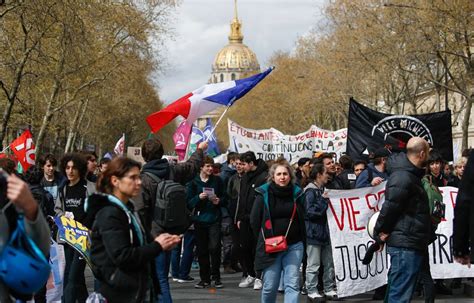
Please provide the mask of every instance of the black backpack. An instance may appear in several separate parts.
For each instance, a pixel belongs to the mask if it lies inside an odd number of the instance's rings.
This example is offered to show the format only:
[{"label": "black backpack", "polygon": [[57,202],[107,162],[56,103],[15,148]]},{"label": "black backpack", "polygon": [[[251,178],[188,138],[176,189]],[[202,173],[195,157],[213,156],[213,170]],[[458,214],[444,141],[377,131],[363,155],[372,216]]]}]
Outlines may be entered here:
[{"label": "black backpack", "polygon": [[173,234],[181,234],[185,232],[192,223],[191,218],[191,212],[187,209],[186,187],[172,180],[168,180],[162,179],[151,173],[145,172],[145,174],[152,178],[157,183],[153,221],[165,232]]}]

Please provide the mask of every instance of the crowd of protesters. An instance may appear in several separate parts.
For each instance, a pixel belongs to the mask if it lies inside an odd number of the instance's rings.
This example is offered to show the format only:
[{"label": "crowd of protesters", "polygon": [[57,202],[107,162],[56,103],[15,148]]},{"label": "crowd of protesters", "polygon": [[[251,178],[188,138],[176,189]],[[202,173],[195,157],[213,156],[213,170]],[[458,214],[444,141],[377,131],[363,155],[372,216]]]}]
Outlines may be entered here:
[{"label": "crowd of protesters", "polygon": [[[63,216],[81,223],[90,229],[92,270],[94,274],[94,291],[109,302],[173,302],[169,279],[180,283],[193,283],[196,289],[225,287],[221,275],[221,264],[226,275],[239,273],[243,276],[237,287],[261,290],[261,302],[275,302],[278,292],[284,293],[284,302],[297,302],[300,295],[306,295],[311,302],[337,298],[337,294],[329,228],[326,213],[329,203],[326,189],[346,190],[374,186],[387,182],[385,201],[375,228],[376,240],[382,248],[385,244],[393,264],[388,275],[388,286],[377,289],[373,298],[394,302],[408,302],[418,289],[427,302],[433,302],[437,294],[452,294],[452,289],[461,286],[461,279],[456,279],[448,286],[441,280],[433,281],[429,269],[428,246],[432,241],[440,218],[436,217],[437,201],[442,199],[438,188],[444,186],[465,188],[457,197],[463,201],[455,209],[454,253],[458,262],[469,265],[472,260],[472,252],[465,240],[471,233],[458,221],[467,222],[472,202],[472,161],[467,150],[452,168],[435,149],[430,151],[427,142],[420,138],[411,138],[406,153],[391,154],[389,150],[379,147],[368,158],[352,159],[345,154],[336,161],[334,153],[314,153],[313,158],[301,158],[294,167],[284,159],[264,162],[251,151],[240,154],[229,152],[226,163],[219,165],[206,154],[207,143],[201,143],[186,162],[172,164],[163,158],[164,152],[161,142],[156,139],[147,139],[141,147],[145,165],[124,157],[104,158],[98,163],[94,152],[69,153],[58,159],[50,154],[44,155],[22,176],[15,171],[10,159],[0,159],[0,167],[12,176],[8,178],[8,198],[27,214],[25,220],[28,225],[45,225],[37,216],[48,219],[51,230],[55,230],[53,216]],[[155,206],[160,180],[169,180],[183,186],[192,225],[180,234],[165,229],[155,223]],[[86,261],[76,250],[64,243],[65,261],[62,302],[86,302],[89,295],[84,275]],[[35,302],[45,302],[46,287],[35,294]],[[281,250],[272,251],[267,244],[273,239],[277,239],[275,246],[284,245]],[[199,269],[198,277],[190,274],[196,259]],[[8,298],[8,289],[0,292],[0,298]],[[28,184],[29,190],[22,188],[9,191]],[[38,207],[27,207],[35,201]],[[35,240],[45,236],[43,231]]]}]

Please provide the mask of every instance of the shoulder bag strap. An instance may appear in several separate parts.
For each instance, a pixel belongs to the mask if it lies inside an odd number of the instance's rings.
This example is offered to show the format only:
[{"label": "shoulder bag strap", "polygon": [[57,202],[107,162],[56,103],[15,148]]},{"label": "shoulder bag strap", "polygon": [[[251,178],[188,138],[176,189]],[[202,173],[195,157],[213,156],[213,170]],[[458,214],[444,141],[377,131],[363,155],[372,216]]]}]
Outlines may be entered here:
[{"label": "shoulder bag strap", "polygon": [[289,231],[295,216],[296,210],[296,201],[295,201],[293,206],[293,210],[292,215],[290,219],[289,225],[285,234],[285,239],[287,236]]}]

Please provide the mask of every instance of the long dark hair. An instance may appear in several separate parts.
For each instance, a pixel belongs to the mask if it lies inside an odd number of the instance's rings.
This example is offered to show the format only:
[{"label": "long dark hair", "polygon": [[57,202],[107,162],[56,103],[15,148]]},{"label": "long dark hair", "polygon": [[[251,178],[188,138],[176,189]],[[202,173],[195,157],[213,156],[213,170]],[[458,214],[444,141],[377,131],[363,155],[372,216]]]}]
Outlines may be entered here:
[{"label": "long dark hair", "polygon": [[63,175],[66,176],[66,167],[68,163],[68,162],[72,161],[75,169],[77,169],[79,173],[80,177],[80,179],[84,179],[87,173],[87,161],[84,156],[78,153],[68,153],[61,158],[60,165],[60,169]]},{"label": "long dark hair", "polygon": [[96,184],[96,187],[98,191],[103,193],[112,194],[114,187],[111,182],[111,177],[114,176],[118,178],[124,177],[126,173],[135,167],[141,170],[141,164],[136,161],[129,158],[123,157],[115,157],[109,164],[106,170],[100,175],[98,180]]}]

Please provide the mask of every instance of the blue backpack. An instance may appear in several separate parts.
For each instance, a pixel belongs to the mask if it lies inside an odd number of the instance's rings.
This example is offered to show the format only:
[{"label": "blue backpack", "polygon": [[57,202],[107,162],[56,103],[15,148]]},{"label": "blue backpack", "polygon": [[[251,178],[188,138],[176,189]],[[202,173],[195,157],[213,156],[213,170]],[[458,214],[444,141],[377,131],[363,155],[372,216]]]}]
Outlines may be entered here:
[{"label": "blue backpack", "polygon": [[51,268],[48,261],[40,249],[26,233],[24,225],[24,218],[22,214],[18,214],[16,228],[11,235],[8,242],[0,253],[0,280],[8,287],[15,292],[19,294],[27,295],[35,293],[44,286],[48,279],[51,271]]}]

